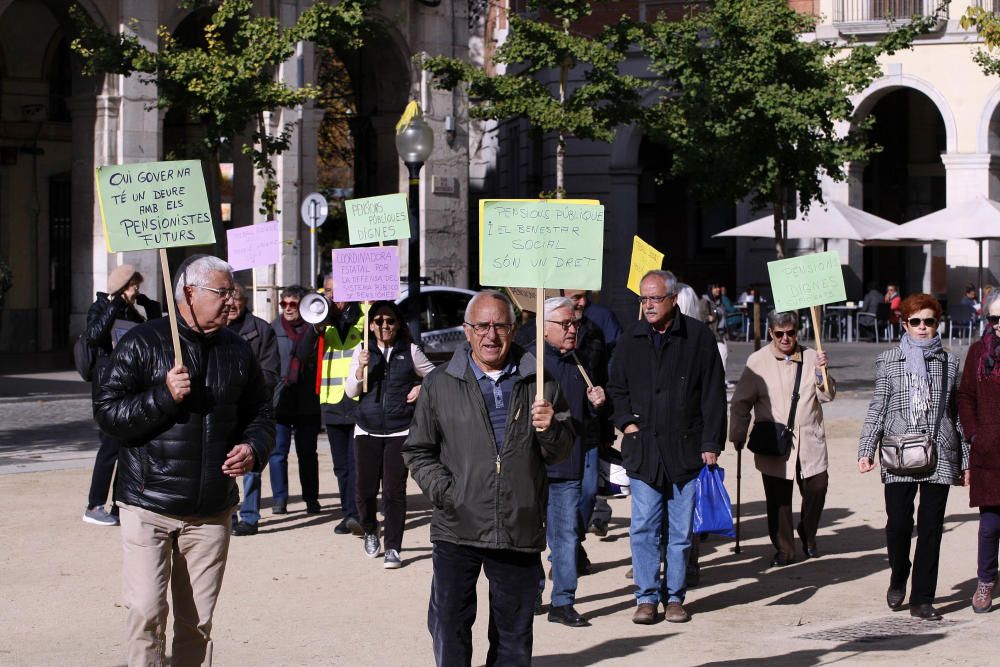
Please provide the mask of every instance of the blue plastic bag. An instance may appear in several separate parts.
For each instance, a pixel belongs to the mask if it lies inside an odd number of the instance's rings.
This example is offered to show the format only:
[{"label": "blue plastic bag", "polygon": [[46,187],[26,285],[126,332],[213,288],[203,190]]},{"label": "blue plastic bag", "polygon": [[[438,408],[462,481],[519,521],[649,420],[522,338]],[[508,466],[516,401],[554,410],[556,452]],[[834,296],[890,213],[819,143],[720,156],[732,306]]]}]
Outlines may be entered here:
[{"label": "blue plastic bag", "polygon": [[706,465],[702,469],[695,481],[696,485],[695,494],[695,507],[693,527],[693,533],[714,533],[729,537],[735,537],[731,504],[730,498],[724,486],[724,469],[719,466],[710,466]]}]

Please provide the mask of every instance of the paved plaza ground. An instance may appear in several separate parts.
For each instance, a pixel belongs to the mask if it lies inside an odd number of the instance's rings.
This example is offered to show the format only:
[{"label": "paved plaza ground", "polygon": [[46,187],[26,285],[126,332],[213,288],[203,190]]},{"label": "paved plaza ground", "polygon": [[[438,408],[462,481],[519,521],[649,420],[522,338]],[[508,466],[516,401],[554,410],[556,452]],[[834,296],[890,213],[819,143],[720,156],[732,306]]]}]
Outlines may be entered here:
[{"label": "paved plaza ground", "polygon": [[[937,603],[946,618],[940,623],[921,622],[887,609],[883,598],[888,583],[882,490],[877,474],[858,475],[855,465],[857,438],[870,394],[872,361],[884,344],[828,344],[833,375],[840,380],[840,398],[826,409],[830,456],[830,488],[818,542],[822,557],[780,569],[767,568],[773,551],[767,538],[761,484],[749,458],[743,462],[742,549],[737,555],[732,539],[713,538],[702,546],[702,584],[688,592],[689,624],[632,625],[634,600],[629,579],[628,500],[612,500],[615,516],[608,538],[585,542],[596,572],[580,579],[577,608],[594,626],[576,630],[535,618],[535,665],[796,665],[889,663],[986,665],[1000,663],[996,650],[997,614],[974,615],[968,603],[975,586],[977,512],[969,508],[967,490],[955,487],[948,503]],[[49,373],[25,373],[25,360],[0,359],[0,443],[0,620],[0,665],[122,665],[124,613],[120,595],[120,546],[118,530],[81,523],[96,442],[89,404],[89,387],[54,362]],[[325,437],[321,435],[321,515],[308,515],[294,496],[289,515],[272,517],[266,480],[260,534],[233,540],[224,586],[215,617],[215,663],[221,665],[429,665],[433,658],[425,619],[431,572],[428,527],[431,508],[411,481],[402,570],[388,571],[363,555],[360,539],[333,534],[340,507]],[[485,662],[486,587],[480,587],[480,616],[474,631],[475,665]],[[731,496],[736,497],[736,454],[729,448],[721,458]],[[751,346],[735,344],[728,374],[735,381]],[[292,494],[298,490],[291,456]]]}]

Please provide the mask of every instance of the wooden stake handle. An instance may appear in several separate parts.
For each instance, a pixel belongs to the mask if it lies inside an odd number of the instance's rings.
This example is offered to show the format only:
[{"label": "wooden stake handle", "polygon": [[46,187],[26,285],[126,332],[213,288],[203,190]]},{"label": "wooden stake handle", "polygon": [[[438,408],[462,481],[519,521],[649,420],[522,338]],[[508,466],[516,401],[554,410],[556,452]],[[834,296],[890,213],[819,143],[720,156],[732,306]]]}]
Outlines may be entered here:
[{"label": "wooden stake handle", "polygon": [[[536,292],[536,396],[536,400],[540,400],[544,398],[543,392],[544,376],[544,288],[538,288]],[[535,429],[539,431],[542,429]]]},{"label": "wooden stake handle", "polygon": [[[369,302],[365,301],[363,311],[363,335],[361,343],[361,348],[363,352],[368,349],[367,343],[369,328]],[[368,365],[366,364],[363,370],[363,374],[362,391],[367,394],[368,390]]]},{"label": "wooden stake handle", "polygon": [[179,337],[179,333],[177,321],[177,314],[173,288],[171,282],[167,253],[165,248],[160,248],[159,251],[160,265],[165,289],[168,317],[170,322],[171,337],[174,353],[174,367],[179,367],[183,366],[183,361]]},{"label": "wooden stake handle", "polygon": [[[810,311],[814,334],[814,339],[816,347],[816,352],[823,353],[822,342],[822,330],[820,324],[818,306],[811,306]],[[828,375],[825,366],[821,370],[823,380],[822,389],[824,393],[829,393]]]}]

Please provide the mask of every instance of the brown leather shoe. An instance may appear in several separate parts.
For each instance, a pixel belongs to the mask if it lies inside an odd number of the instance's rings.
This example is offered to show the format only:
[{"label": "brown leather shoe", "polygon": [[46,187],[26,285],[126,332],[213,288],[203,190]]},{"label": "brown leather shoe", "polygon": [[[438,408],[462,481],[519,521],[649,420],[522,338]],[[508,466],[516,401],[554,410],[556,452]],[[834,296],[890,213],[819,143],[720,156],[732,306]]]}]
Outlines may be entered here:
[{"label": "brown leather shoe", "polygon": [[657,619],[657,605],[653,603],[639,603],[633,616],[632,622],[636,624],[650,625],[655,623]]},{"label": "brown leather shoe", "polygon": [[669,602],[665,609],[665,621],[673,623],[682,623],[690,620],[690,616],[679,602]]}]

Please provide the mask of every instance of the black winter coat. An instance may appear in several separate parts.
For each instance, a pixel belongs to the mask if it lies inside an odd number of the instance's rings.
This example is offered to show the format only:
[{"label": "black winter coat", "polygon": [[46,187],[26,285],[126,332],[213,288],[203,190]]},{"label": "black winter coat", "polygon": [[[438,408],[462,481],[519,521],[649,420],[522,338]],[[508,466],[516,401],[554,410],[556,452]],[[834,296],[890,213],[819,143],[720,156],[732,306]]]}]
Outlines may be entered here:
[{"label": "black winter coat", "polygon": [[[318,393],[316,387],[318,368],[318,334],[313,326],[307,323],[303,323],[303,337],[298,347],[294,344],[282,325],[282,314],[270,324],[276,337],[280,363],[280,370],[274,393],[274,403],[276,419],[283,421],[293,421],[298,418],[314,416],[318,418],[321,413]],[[288,385],[287,380],[293,356],[297,354],[299,359],[298,380],[294,383]]]},{"label": "black winter coat", "polygon": [[649,484],[659,486],[667,483],[682,484],[697,476],[703,465],[701,454],[705,452],[720,453],[724,446],[726,434],[726,398],[724,374],[715,338],[704,323],[677,312],[662,349],[656,347],[651,326],[644,320],[638,322],[622,336],[616,349],[608,390],[613,404],[613,424],[623,431],[628,424],[637,424],[639,432],[625,435],[622,441],[623,464],[628,474]]},{"label": "black winter coat", "polygon": [[255,451],[255,472],[263,469],[273,448],[275,427],[269,396],[258,364],[247,344],[234,332],[224,328],[207,336],[189,328],[182,318],[178,318],[183,364],[190,371],[192,391],[180,404],[175,403],[164,381],[174,359],[168,318],[160,318],[134,328],[121,339],[112,356],[106,379],[95,395],[94,406],[96,420],[103,431],[122,440],[115,497],[121,502],[160,513],[187,516],[211,516],[232,508],[240,501],[235,480],[221,472],[227,453],[237,444],[246,443]]},{"label": "black winter coat", "polygon": [[247,342],[259,364],[270,395],[278,381],[280,369],[280,362],[275,334],[270,324],[266,321],[244,310],[243,314],[235,320],[229,323],[228,327],[238,333],[243,340]]},{"label": "black winter coat", "polygon": [[544,550],[547,495],[546,465],[565,459],[574,438],[569,417],[557,383],[546,379],[543,392],[557,412],[550,429],[540,433],[532,427],[530,409],[536,390],[536,358],[514,344],[510,355],[519,368],[507,413],[506,433],[499,458],[484,398],[470,364],[469,345],[460,347],[447,365],[440,366],[425,377],[403,453],[404,460],[413,477],[434,506],[429,539],[483,548],[536,552]]},{"label": "black winter coat", "polygon": [[356,414],[357,424],[370,434],[386,435],[408,429],[414,412],[414,404],[405,401],[413,387],[421,383],[421,378],[416,373],[411,353],[411,341],[398,337],[389,352],[391,362],[387,363],[374,337],[370,335],[367,348],[369,352],[368,392],[361,395]]}]

